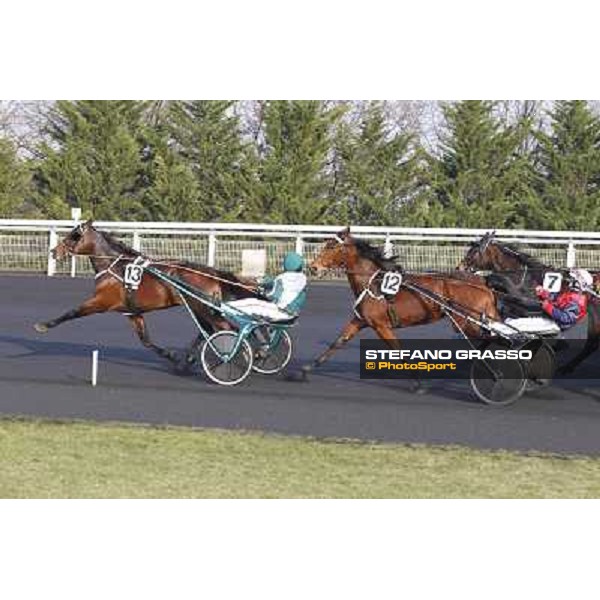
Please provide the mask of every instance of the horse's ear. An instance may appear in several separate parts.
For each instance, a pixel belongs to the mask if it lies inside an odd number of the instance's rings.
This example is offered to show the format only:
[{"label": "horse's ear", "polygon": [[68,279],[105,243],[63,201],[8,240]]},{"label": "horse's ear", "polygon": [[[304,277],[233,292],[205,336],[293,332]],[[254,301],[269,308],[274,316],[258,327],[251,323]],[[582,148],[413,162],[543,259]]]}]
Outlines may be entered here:
[{"label": "horse's ear", "polygon": [[348,225],[335,236],[338,238],[344,240],[350,235],[350,226]]},{"label": "horse's ear", "polygon": [[92,228],[93,226],[93,219],[88,219],[84,224],[85,227],[88,228]]}]

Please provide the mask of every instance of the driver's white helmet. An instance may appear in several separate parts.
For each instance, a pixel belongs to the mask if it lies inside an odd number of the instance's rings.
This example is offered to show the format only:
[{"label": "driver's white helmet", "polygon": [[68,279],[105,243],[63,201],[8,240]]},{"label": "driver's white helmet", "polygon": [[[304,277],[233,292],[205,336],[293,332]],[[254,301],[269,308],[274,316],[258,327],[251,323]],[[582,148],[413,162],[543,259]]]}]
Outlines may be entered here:
[{"label": "driver's white helmet", "polygon": [[585,269],[580,268],[570,269],[570,275],[577,283],[581,289],[592,287],[593,283],[593,278],[589,271]]}]

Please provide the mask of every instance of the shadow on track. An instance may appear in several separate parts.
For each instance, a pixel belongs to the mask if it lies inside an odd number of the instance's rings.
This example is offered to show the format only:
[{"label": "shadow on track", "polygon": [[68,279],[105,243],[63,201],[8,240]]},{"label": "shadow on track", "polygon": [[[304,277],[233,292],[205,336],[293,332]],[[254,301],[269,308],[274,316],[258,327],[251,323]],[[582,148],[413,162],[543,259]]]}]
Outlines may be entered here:
[{"label": "shadow on track", "polygon": [[301,368],[304,363],[296,358],[283,376],[283,380],[288,383],[308,386],[315,385],[315,380],[339,382],[364,389],[362,401],[368,402],[378,390],[395,392],[399,394],[398,401],[403,400],[407,397],[422,400],[423,403],[428,403],[428,395],[468,405],[482,405],[473,395],[468,381],[445,380],[437,379],[422,383],[421,393],[417,394],[411,388],[412,381],[397,379],[378,380],[370,379],[359,379],[357,371],[357,364],[349,362],[332,362],[328,368],[306,375]]},{"label": "shadow on track", "polygon": [[140,350],[116,347],[107,347],[97,344],[86,344],[70,342],[63,342],[41,341],[23,337],[0,335],[0,343],[11,344],[21,346],[26,351],[13,354],[4,354],[4,358],[13,359],[49,356],[53,357],[60,356],[71,358],[79,358],[90,355],[93,350],[99,349],[103,351],[103,361],[113,364],[122,365],[128,365],[132,362],[148,370],[165,372],[166,370],[161,362],[157,360],[145,350]]}]

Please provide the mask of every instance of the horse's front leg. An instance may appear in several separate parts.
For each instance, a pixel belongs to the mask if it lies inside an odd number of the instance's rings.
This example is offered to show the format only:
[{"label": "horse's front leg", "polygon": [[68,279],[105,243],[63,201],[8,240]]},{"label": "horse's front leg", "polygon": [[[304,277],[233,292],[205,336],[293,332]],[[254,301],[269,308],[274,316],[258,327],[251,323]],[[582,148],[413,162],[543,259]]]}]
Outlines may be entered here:
[{"label": "horse's front leg", "polygon": [[[401,349],[401,342],[395,335],[393,328],[387,324],[373,324],[373,328],[381,339],[387,344],[390,349],[395,350]],[[411,371],[410,375],[412,379],[411,390],[417,394],[424,393],[426,390],[416,371]]]},{"label": "horse's front leg", "polygon": [[337,350],[341,348],[357,334],[362,329],[367,326],[364,321],[355,317],[347,323],[340,334],[330,346],[309,365],[302,366],[302,372],[306,375],[316,367],[320,366],[332,356]]},{"label": "horse's front leg", "polygon": [[581,351],[566,364],[557,369],[557,373],[562,375],[571,373],[586,359],[592,354],[597,351],[600,346],[600,305],[592,304],[588,310],[588,330],[586,342]]},{"label": "horse's front leg", "polygon": [[39,322],[34,324],[35,330],[40,333],[45,333],[50,329],[64,322],[94,314],[106,312],[110,308],[97,297],[94,296],[76,308],[71,310],[52,320],[45,322]]}]

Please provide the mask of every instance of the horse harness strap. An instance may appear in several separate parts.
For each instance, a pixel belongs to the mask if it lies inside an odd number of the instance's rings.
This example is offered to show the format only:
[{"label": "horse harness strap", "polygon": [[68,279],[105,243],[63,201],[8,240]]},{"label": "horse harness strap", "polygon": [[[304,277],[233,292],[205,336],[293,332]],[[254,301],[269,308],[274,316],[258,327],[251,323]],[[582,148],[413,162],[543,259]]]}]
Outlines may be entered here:
[{"label": "horse harness strap", "polygon": [[98,272],[95,276],[95,279],[98,279],[106,274],[110,275],[122,283],[124,283],[123,277],[116,273],[113,269],[120,261],[125,257],[121,254],[110,264],[108,268]]},{"label": "horse harness strap", "polygon": [[372,299],[379,300],[385,300],[385,297],[382,295],[377,295],[370,289],[373,282],[376,277],[381,271],[379,268],[378,270],[374,272],[368,280],[367,284],[357,297],[353,306],[353,311],[360,320],[364,320],[363,316],[359,313],[358,309],[360,305],[363,301],[366,295],[369,295]]},{"label": "horse harness strap", "polygon": [[95,276],[95,280],[107,274],[113,277],[123,285],[125,289],[125,305],[127,309],[126,316],[142,314],[136,304],[135,297],[135,293],[141,282],[141,274],[135,284],[127,279],[127,270],[124,277],[114,270],[115,266],[122,260],[127,260],[129,264],[143,269],[137,272],[143,274],[143,271],[151,262],[141,256],[139,256],[132,260],[126,257],[121,254],[105,269],[99,272]]},{"label": "horse harness strap", "polygon": [[126,305],[131,315],[138,315],[142,312],[136,304],[135,299],[135,294],[138,288],[141,284],[145,268],[152,262],[142,256],[138,256],[125,267],[125,274],[123,278],[123,282],[125,289]]},{"label": "horse harness strap", "polygon": [[[367,295],[373,299],[379,301],[386,301],[386,298],[384,294],[377,295],[371,290],[371,286],[376,277],[381,273],[381,269],[377,269],[370,277],[366,285],[357,297],[353,306],[353,311],[357,318],[364,321],[364,317],[359,313],[359,308]],[[395,308],[394,301],[388,303],[388,316],[394,327],[400,326],[400,321]],[[332,237],[340,244],[345,244],[345,240],[336,234]]]}]

